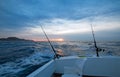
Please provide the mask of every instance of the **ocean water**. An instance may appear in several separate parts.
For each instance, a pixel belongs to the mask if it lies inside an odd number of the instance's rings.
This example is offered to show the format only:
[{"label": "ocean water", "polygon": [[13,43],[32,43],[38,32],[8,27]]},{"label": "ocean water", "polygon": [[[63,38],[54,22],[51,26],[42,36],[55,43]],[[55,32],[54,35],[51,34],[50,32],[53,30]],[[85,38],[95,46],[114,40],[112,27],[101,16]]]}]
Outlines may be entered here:
[{"label": "ocean water", "polygon": [[[54,54],[48,42],[42,42],[24,41],[0,41],[0,77],[24,77],[31,73],[33,71],[40,67],[49,61],[54,58]],[[58,53],[65,56],[74,55],[90,57],[97,55],[95,53],[94,43],[86,41],[67,41],[65,42],[52,42],[52,44],[54,47],[57,52],[58,50]],[[115,42],[116,41],[105,42],[101,41],[103,42],[97,42],[98,47],[104,50],[104,51],[99,52],[100,56],[120,56],[120,43],[119,41]]]}]

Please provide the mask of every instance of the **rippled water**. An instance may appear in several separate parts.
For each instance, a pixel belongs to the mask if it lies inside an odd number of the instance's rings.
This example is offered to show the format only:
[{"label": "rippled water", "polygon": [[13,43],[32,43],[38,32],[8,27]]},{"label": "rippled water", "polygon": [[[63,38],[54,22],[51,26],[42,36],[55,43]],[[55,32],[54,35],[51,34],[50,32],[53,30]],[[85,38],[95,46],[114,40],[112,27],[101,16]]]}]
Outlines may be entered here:
[{"label": "rippled water", "polygon": [[[54,54],[49,45],[48,42],[41,42],[23,41],[0,41],[0,77],[23,77],[27,75],[39,67],[43,65],[49,61],[54,57]],[[71,41],[73,42],[52,42],[53,45],[57,51],[62,51],[62,54],[66,55],[64,56],[70,55],[87,56],[92,56],[96,55],[95,52],[94,44],[91,42]],[[98,42],[97,44],[99,48],[106,50],[104,52],[100,52],[100,56],[120,56],[120,42]]]}]

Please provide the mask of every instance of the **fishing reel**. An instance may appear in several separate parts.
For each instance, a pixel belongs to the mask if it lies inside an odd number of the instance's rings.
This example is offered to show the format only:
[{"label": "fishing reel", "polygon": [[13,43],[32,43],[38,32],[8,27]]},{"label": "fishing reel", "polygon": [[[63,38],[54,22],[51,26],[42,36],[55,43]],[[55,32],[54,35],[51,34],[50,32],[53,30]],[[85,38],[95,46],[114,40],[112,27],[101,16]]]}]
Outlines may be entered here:
[{"label": "fishing reel", "polygon": [[104,53],[105,49],[100,48],[96,48],[96,51],[100,52],[103,51]]}]

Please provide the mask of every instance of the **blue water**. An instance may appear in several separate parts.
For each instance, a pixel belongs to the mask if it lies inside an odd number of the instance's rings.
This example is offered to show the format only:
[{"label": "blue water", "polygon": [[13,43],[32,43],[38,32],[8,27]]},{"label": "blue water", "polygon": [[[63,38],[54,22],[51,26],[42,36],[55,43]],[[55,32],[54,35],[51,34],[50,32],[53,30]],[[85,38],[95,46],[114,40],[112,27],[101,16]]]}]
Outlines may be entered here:
[{"label": "blue water", "polygon": [[[52,59],[53,59],[54,55],[53,51],[52,51],[48,42],[42,42],[24,41],[0,41],[0,77],[24,77],[39,67],[40,67]],[[75,41],[71,41],[73,42],[52,42],[53,46],[54,46],[55,50],[60,51],[60,53],[61,53],[66,56],[73,55],[83,56],[87,56],[91,57],[96,55],[95,52],[94,44],[91,42]],[[116,42],[112,41],[113,42],[98,42],[97,44],[99,48],[106,50],[103,52],[99,52],[100,56],[120,56],[120,42]]]}]

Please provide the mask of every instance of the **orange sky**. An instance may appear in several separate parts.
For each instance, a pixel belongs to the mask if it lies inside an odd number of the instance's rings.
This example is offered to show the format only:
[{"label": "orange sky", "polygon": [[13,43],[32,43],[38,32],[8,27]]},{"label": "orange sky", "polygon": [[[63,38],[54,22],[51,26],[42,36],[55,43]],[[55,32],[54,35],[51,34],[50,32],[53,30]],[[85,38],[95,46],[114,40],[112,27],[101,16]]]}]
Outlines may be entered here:
[{"label": "orange sky", "polygon": [[[56,41],[61,42],[65,40],[62,38],[56,38],[54,39],[50,39],[50,41]],[[34,38],[36,39],[32,39],[35,41],[49,41],[46,39]]]}]

